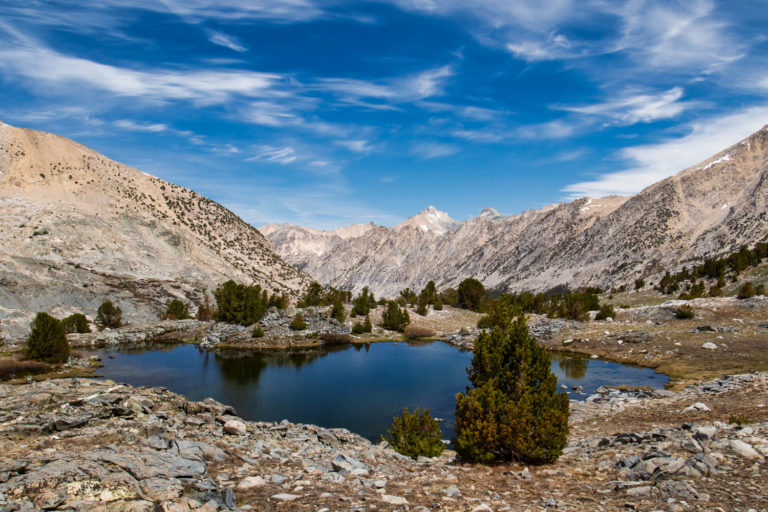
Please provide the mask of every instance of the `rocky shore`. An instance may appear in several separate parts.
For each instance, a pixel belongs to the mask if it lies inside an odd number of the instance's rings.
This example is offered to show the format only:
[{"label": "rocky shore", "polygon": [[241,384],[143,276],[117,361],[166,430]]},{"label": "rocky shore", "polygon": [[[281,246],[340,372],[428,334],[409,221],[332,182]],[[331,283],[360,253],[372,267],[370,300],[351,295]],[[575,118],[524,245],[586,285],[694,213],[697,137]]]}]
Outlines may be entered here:
[{"label": "rocky shore", "polygon": [[[162,388],[135,388],[110,382],[79,379],[52,380],[18,386],[0,385],[0,511],[35,510],[185,511],[242,510],[470,510],[474,511],[551,510],[764,510],[768,489],[765,459],[768,454],[768,374],[735,375],[684,389],[681,393],[604,390],[573,406],[569,444],[560,460],[552,466],[530,467],[508,464],[491,467],[461,463],[448,451],[439,459],[409,459],[345,430],[305,425],[243,421],[231,408],[211,400],[191,402]],[[729,417],[736,415],[749,424],[728,424]]]}]

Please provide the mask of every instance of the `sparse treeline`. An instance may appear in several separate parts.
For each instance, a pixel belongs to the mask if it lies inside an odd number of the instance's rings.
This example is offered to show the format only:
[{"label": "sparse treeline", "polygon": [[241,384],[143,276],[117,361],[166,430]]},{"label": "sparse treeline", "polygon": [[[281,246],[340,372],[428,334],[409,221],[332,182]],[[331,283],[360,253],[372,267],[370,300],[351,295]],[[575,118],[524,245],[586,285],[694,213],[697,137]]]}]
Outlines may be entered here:
[{"label": "sparse treeline", "polygon": [[[690,269],[686,266],[676,273],[666,272],[654,289],[662,294],[671,295],[680,291],[679,299],[692,299],[707,296],[714,297],[723,296],[723,289],[726,285],[726,279],[730,278],[731,282],[738,282],[739,276],[742,272],[761,263],[768,255],[768,243],[758,241],[752,249],[745,245],[729,255],[718,258],[706,258],[702,264],[694,266]],[[642,289],[645,285],[645,280],[639,279],[635,281],[635,290]],[[716,281],[707,288],[706,279]]]}]

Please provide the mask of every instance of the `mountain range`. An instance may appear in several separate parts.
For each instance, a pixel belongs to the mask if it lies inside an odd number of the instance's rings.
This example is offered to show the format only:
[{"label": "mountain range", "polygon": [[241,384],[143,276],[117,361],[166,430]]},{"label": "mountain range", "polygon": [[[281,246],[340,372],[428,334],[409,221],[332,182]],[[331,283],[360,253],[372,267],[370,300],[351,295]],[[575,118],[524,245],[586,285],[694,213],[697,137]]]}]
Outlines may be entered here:
[{"label": "mountain range", "polygon": [[765,238],[768,234],[768,126],[697,165],[628,197],[583,198],[513,215],[502,215],[491,207],[462,223],[431,207],[391,228],[368,223],[327,231],[285,224],[268,224],[260,228],[280,256],[324,284],[357,291],[368,285],[377,295],[393,296],[406,286],[417,290],[433,279],[439,288],[455,287],[466,277],[478,278],[488,288],[512,291],[542,291],[563,285],[573,288],[584,286],[614,287],[629,284],[639,277],[652,279],[707,256],[720,255]]},{"label": "mountain range", "polygon": [[101,301],[111,297],[132,321],[158,319],[170,297],[179,297],[190,303],[201,303],[203,289],[211,290],[227,279],[261,286],[269,290],[297,294],[310,281],[307,275],[281,260],[261,233],[224,207],[192,191],[121,164],[71,140],[53,134],[18,128],[0,122],[0,327],[7,334],[26,332],[32,312],[49,311],[60,316],[79,310],[92,317]]}]

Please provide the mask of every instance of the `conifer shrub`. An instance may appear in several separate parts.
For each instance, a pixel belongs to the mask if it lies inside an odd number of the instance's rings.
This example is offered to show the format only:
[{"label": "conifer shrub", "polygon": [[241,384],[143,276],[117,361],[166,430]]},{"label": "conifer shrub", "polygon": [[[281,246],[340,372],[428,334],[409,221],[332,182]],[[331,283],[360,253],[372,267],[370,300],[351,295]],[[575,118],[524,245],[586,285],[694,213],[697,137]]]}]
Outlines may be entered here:
[{"label": "conifer shrub", "polygon": [[645,282],[642,278],[640,279],[636,279],[635,282],[635,290],[639,290],[645,287]]},{"label": "conifer shrub", "polygon": [[387,330],[400,332],[404,332],[406,327],[410,324],[410,317],[408,311],[402,308],[394,301],[387,301],[387,308],[382,315],[382,327]]},{"label": "conifer shrub", "polygon": [[336,300],[333,304],[331,312],[331,318],[335,319],[340,322],[344,322],[346,319],[346,313],[344,308],[340,300]]},{"label": "conifer shrub", "polygon": [[368,315],[371,309],[375,309],[376,303],[373,293],[370,293],[368,287],[364,287],[360,295],[354,299],[352,311],[357,315],[363,316]]},{"label": "conifer shrub", "polygon": [[428,328],[414,327],[407,327],[404,332],[404,337],[408,340],[415,340],[423,338],[433,338],[437,333],[433,330]]},{"label": "conifer shrub", "polygon": [[101,329],[108,328],[116,328],[122,326],[122,310],[110,301],[104,301],[98,309],[96,321]]},{"label": "conifer shrub", "polygon": [[724,292],[723,292],[722,288],[721,288],[717,286],[712,286],[709,291],[708,295],[710,296],[708,297],[720,297],[724,296]]},{"label": "conifer shrub", "polygon": [[567,395],[557,393],[557,380],[551,369],[551,361],[548,353],[529,332],[524,316],[508,297],[501,297],[489,316],[490,330],[481,332],[476,342],[471,366],[467,370],[472,387],[457,396],[456,411],[456,437],[453,442],[457,452],[465,459],[486,463],[498,460],[510,460],[528,463],[551,463],[557,459],[566,445],[568,430],[569,403]]},{"label": "conifer shrub", "polygon": [[393,418],[391,426],[387,431],[387,436],[383,436],[384,440],[388,441],[391,447],[401,454],[414,458],[421,456],[428,457],[438,457],[444,450],[440,428],[438,422],[431,415],[429,409],[417,409],[412,413],[405,407],[402,414]]},{"label": "conifer shrub", "polygon": [[757,295],[765,296],[766,294],[766,288],[764,284],[759,284],[755,289],[756,296]]},{"label": "conifer shrub", "polygon": [[214,291],[217,307],[214,319],[221,322],[244,325],[252,325],[262,318],[267,313],[268,298],[266,290],[262,290],[260,286],[247,286],[230,280],[222,284]]},{"label": "conifer shrub", "polygon": [[755,291],[754,286],[752,282],[746,282],[740,287],[738,295],[738,299],[746,299],[751,298],[755,296]]},{"label": "conifer shrub", "polygon": [[174,299],[169,302],[165,314],[165,319],[174,320],[181,320],[185,319],[190,318],[189,312],[187,307],[185,303],[178,299]]},{"label": "conifer shrub", "polygon": [[81,313],[75,313],[62,320],[62,325],[66,333],[90,333],[91,330],[86,317]]},{"label": "conifer shrub", "polygon": [[598,312],[595,317],[596,320],[606,320],[607,318],[611,318],[616,319],[615,311],[612,305],[605,304],[600,307]]},{"label": "conifer shrub", "polygon": [[416,313],[420,315],[421,316],[427,316],[428,314],[429,309],[428,304],[427,302],[420,299],[419,300],[416,309]]},{"label": "conifer shrub", "polygon": [[44,362],[54,364],[65,362],[69,358],[70,350],[65,331],[61,321],[44,312],[39,312],[31,324],[31,329],[24,348],[24,354],[26,358],[33,359]]},{"label": "conifer shrub", "polygon": [[308,327],[301,313],[297,313],[289,325],[290,330],[299,331],[304,330]]},{"label": "conifer shrub", "polygon": [[696,317],[695,311],[693,307],[687,304],[685,304],[675,309],[675,318],[680,319],[692,319]]},{"label": "conifer shrub", "polygon": [[372,325],[370,319],[367,314],[363,323],[357,322],[353,325],[352,329],[352,333],[357,335],[365,333],[371,333],[372,329]]},{"label": "conifer shrub", "polygon": [[263,328],[259,325],[255,325],[257,326],[253,329],[251,334],[252,338],[261,338],[265,336],[265,334]]},{"label": "conifer shrub", "polygon": [[457,291],[458,293],[458,303],[459,307],[475,311],[480,311],[485,294],[485,289],[481,282],[476,279],[471,278],[467,278],[460,283]]}]

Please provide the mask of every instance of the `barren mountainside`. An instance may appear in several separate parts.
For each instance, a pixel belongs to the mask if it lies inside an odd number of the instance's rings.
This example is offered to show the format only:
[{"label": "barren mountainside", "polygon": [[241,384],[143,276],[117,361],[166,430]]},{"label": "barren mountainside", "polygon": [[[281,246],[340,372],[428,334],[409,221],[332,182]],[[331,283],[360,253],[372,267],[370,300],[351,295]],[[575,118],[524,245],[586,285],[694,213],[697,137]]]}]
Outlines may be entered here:
[{"label": "barren mountainside", "polygon": [[637,277],[653,277],[709,255],[721,255],[768,236],[768,126],[705,161],[629,197],[584,198],[568,203],[557,204],[511,216],[502,216],[491,208],[464,222],[458,222],[431,207],[393,228],[372,225],[357,236],[340,237],[333,231],[326,232],[290,225],[269,225],[261,228],[277,252],[287,260],[325,284],[357,290],[368,284],[377,295],[392,296],[405,287],[420,289],[431,279],[441,288],[458,285],[463,278],[476,277],[488,287],[512,290],[545,290],[558,285],[611,287],[630,283]]},{"label": "barren mountainside", "polygon": [[115,162],[71,140],[47,133],[17,128],[0,123],[0,328],[7,334],[26,330],[31,311],[49,311],[62,315],[80,309],[91,317],[103,299],[112,298],[122,307],[129,320],[155,319],[171,295],[199,304],[203,287],[209,290],[228,279],[261,285],[269,290],[299,291],[307,282],[307,276],[275,255],[268,242],[257,230],[220,205],[192,191]]}]

